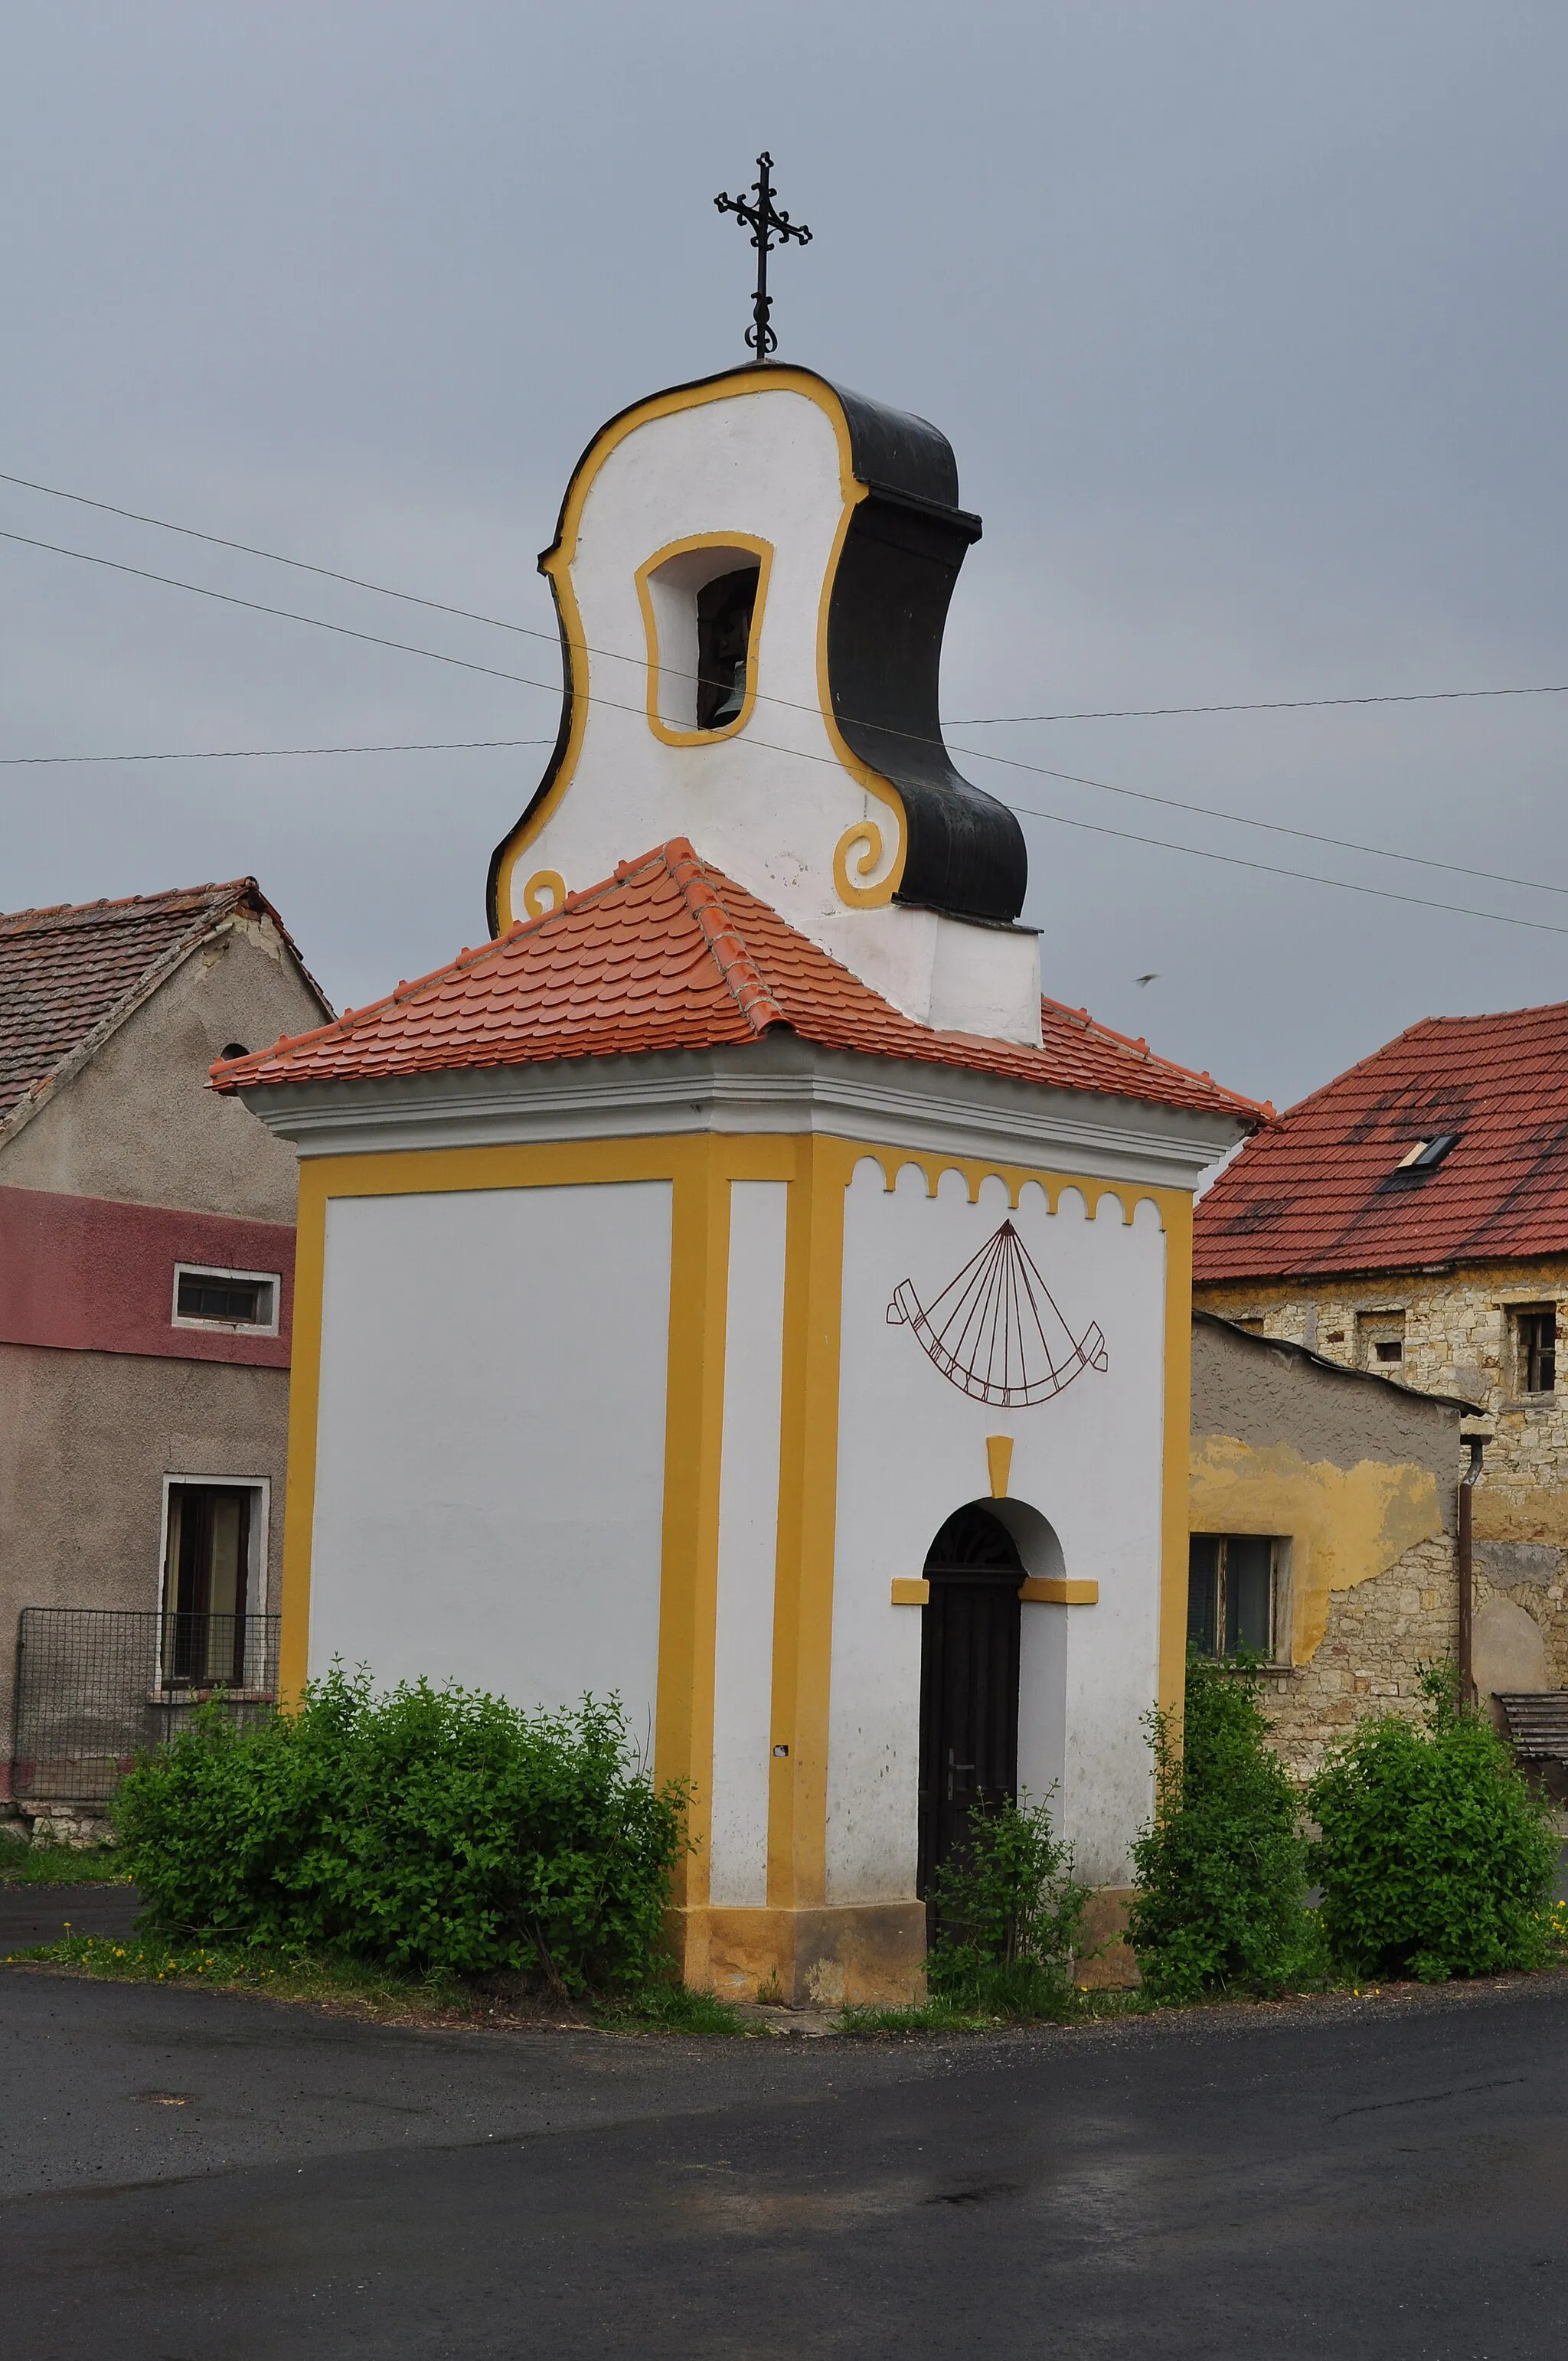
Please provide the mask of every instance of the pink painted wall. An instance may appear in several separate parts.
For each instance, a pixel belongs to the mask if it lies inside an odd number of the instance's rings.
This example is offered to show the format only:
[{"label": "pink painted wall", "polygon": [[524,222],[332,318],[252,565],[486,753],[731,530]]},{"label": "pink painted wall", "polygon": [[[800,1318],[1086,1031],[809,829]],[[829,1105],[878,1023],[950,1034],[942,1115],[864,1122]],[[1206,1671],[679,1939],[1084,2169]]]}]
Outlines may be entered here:
[{"label": "pink painted wall", "polygon": [[[294,1231],[289,1224],[13,1187],[0,1187],[0,1343],[286,1368],[291,1358]],[[280,1274],[279,1334],[276,1337],[172,1324],[173,1275],[176,1262]]]}]

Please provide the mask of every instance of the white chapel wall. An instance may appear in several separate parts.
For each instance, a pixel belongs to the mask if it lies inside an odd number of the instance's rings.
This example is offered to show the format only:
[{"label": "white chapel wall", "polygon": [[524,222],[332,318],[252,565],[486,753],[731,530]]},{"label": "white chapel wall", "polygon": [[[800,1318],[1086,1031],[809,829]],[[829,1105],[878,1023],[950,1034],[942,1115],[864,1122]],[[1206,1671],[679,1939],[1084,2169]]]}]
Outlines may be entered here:
[{"label": "white chapel wall", "polygon": [[[892,1579],[919,1576],[928,1545],[953,1510],[988,1496],[986,1438],[1014,1438],[1010,1496],[1036,1510],[1060,1546],[1060,1572],[1100,1584],[1094,1607],[1024,1606],[1019,1754],[1021,1780],[1036,1796],[1059,1778],[1058,1813],[1084,1878],[1101,1884],[1129,1881],[1128,1847],[1149,1809],[1152,1775],[1139,1719],[1157,1697],[1161,1548],[1165,1243],[1155,1207],[1146,1200],[1129,1225],[1118,1197],[1105,1194],[1092,1221],[1080,1191],[1066,1190],[1053,1216],[1038,1186],[1026,1185],[1012,1218],[1075,1335],[1097,1320],[1106,1339],[1107,1369],[1087,1369],[1053,1400],[1009,1411],[965,1398],[931,1363],[909,1326],[887,1324],[886,1305],[905,1278],[927,1304],[993,1234],[1009,1211],[1003,1183],[987,1180],[974,1205],[958,1171],[944,1173],[935,1199],[913,1165],[889,1193],[880,1166],[863,1159],[847,1193],[828,1847],[828,1901],[897,1899],[915,1892],[921,1614],[889,1603]],[[1021,1550],[1030,1572],[1031,1543],[1020,1520]]]},{"label": "white chapel wall", "polygon": [[422,1675],[498,1691],[521,1706],[558,1706],[618,1691],[638,1743],[651,1744],[656,1689],[670,1279],[671,1189],[666,1181],[337,1198],[328,1207],[309,1668],[367,1662],[379,1686]]},{"label": "white chapel wall", "polygon": [[762,1906],[766,1901],[773,1617],[777,1543],[786,1231],[788,1184],[772,1181],[732,1181],[730,1185],[730,1221],[719,1513],[710,1854],[710,1900],[726,1906]]}]

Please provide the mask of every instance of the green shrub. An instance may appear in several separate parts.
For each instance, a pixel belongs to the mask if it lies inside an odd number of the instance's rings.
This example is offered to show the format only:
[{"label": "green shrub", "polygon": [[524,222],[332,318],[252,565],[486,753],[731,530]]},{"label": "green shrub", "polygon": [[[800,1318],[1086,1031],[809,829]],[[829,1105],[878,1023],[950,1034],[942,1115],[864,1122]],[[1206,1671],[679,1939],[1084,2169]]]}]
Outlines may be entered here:
[{"label": "green shrub", "polygon": [[376,1697],[367,1674],[334,1671],[308,1689],[302,1708],[241,1732],[214,1707],[165,1752],[144,1762],[122,1784],[114,1811],[125,1862],[159,1925],[225,1943],[291,1951],[323,1949],[413,1972],[534,1971],[565,1991],[635,1986],[655,1970],[671,1872],[685,1846],[685,1796],[674,1785],[657,1789],[634,1759],[620,1702],[586,1700],[573,1711],[526,1713],[492,1696],[418,1682]]},{"label": "green shrub", "polygon": [[1073,1882],[1071,1854],[1054,1832],[1047,1802],[1027,1807],[1007,1801],[997,1806],[978,1806],[971,1814],[965,1847],[938,1872],[931,1885],[938,1931],[926,1962],[932,2000],[967,2012],[1022,2016],[1056,2014],[1070,1995],[1074,1950],[1090,1890]]},{"label": "green shrub", "polygon": [[1187,1665],[1184,1715],[1179,1737],[1169,1714],[1155,1713],[1147,1720],[1156,1766],[1156,1815],[1133,1849],[1138,1890],[1128,1926],[1145,1987],[1155,2000],[1181,2003],[1225,1989],[1275,1993],[1313,1975],[1320,1940],[1306,1904],[1306,1848],[1299,1828],[1299,1805],[1284,1766],[1269,1746],[1256,1673],[1244,1659],[1222,1663],[1193,1654]]},{"label": "green shrub", "polygon": [[1387,1714],[1365,1721],[1332,1755],[1310,1790],[1309,1802],[1321,1831],[1311,1862],[1322,1892],[1321,1920],[1336,1965],[1359,1977],[1412,1975],[1425,1982],[1541,1966],[1557,1948],[1546,1905],[1559,1850],[1546,1803],[1532,1795],[1490,1722],[1461,1708],[1453,1668],[1442,1665],[1424,1675],[1428,1707],[1423,1723]]}]

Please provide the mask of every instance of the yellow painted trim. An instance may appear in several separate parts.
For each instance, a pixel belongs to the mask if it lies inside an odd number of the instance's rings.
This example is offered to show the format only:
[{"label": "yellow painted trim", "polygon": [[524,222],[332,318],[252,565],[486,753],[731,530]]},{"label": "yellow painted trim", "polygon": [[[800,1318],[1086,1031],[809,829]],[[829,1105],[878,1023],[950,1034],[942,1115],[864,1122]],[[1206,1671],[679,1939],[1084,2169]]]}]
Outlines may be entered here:
[{"label": "yellow painted trim", "polygon": [[841,900],[850,906],[880,906],[891,898],[892,888],[885,880],[864,888],[856,884],[850,873],[850,856],[855,856],[855,872],[859,877],[872,877],[882,861],[883,847],[882,832],[876,822],[868,818],[853,824],[839,839],[833,854],[833,872],[836,888]]},{"label": "yellow painted trim", "polygon": [[318,1426],[326,1215],[329,1191],[320,1170],[307,1160],[301,1166],[296,1228],[281,1587],[280,1642],[280,1698],[286,1708],[299,1704],[308,1677],[310,1587]]},{"label": "yellow painted trim", "polygon": [[1095,1578],[1078,1579],[1054,1576],[1025,1578],[1018,1592],[1019,1598],[1027,1603],[1041,1603],[1064,1606],[1086,1606],[1098,1604],[1099,1584]]},{"label": "yellow painted trim", "polygon": [[832,423],[839,444],[841,494],[844,503],[819,600],[817,664],[821,716],[833,751],[850,775],[885,807],[896,829],[896,847],[884,880],[857,892],[869,903],[889,902],[902,879],[907,853],[907,824],[902,799],[894,785],[852,753],[839,730],[832,708],[827,662],[827,624],[831,592],[853,508],[867,497],[869,488],[854,477],[850,430],[841,406],[827,384],[807,372],[773,363],[764,370],[748,368],[706,385],[673,390],[640,403],[603,429],[577,467],[568,489],[556,543],[540,562],[555,594],[565,645],[572,708],[568,741],[548,796],[506,841],[498,867],[498,925],[503,934],[515,920],[510,881],[514,861],[552,819],[575,775],[589,713],[587,648],[571,577],[586,501],[598,473],[613,451],[634,432],[655,419],[699,408],[715,401],[783,390],[794,391],[815,402]]},{"label": "yellow painted trim", "polygon": [[799,1180],[790,1193],[786,1237],[779,1505],[774,1602],[771,1746],[789,1745],[789,1756],[771,1755],[766,1896],[771,1906],[819,1905],[826,1883],[827,1788],[836,1530],[845,1202],[858,1151],[844,1142],[815,1135],[799,1141]]},{"label": "yellow painted trim", "polygon": [[[674,747],[700,747],[719,743],[740,733],[751,719],[756,700],[759,645],[774,546],[762,538],[742,533],[711,533],[687,536],[664,545],[636,570],[635,584],[647,640],[648,662],[646,711],[651,730],[663,743]],[[748,637],[746,686],[740,711],[735,720],[718,730],[679,730],[664,722],[659,711],[660,663],[656,616],[648,577],[676,557],[704,548],[736,549],[758,557],[759,579]]]},{"label": "yellow painted trim", "polygon": [[1163,1191],[1166,1263],[1164,1425],[1162,1484],[1162,1542],[1157,1704],[1171,1719],[1173,1734],[1179,1730],[1184,1698],[1189,1567],[1189,1466],[1190,1452],[1192,1199],[1183,1191]]},{"label": "yellow painted trim", "polygon": [[924,1607],[929,1602],[930,1583],[926,1577],[893,1577],[891,1583],[890,1604],[895,1607],[902,1606]]},{"label": "yellow painted trim", "polygon": [[976,1203],[984,1180],[999,1179],[1007,1191],[1010,1209],[1017,1211],[1024,1186],[1036,1185],[1046,1196],[1047,1213],[1056,1215],[1062,1193],[1074,1189],[1085,1198],[1087,1218],[1095,1219],[1101,1201],[1110,1195],[1120,1204],[1124,1226],[1132,1224],[1140,1202],[1153,1203],[1164,1227],[1168,1202],[1191,1203],[1183,1192],[1147,1184],[1106,1181],[1080,1173],[1060,1172],[998,1161],[909,1149],[889,1149],[863,1144],[855,1149],[856,1160],[868,1159],[880,1166],[886,1191],[894,1191],[900,1173],[908,1167],[919,1170],[926,1181],[927,1197],[936,1197],[942,1175],[955,1170],[965,1182],[970,1203]]},{"label": "yellow painted trim", "polygon": [[677,1905],[706,1905],[709,1891],[719,1500],[730,1197],[717,1139],[697,1141],[698,1156],[679,1159],[673,1193],[663,1533],[654,1745],[656,1776],[680,1779],[689,1789],[687,1832],[693,1850],[676,1868],[671,1898]]},{"label": "yellow painted trim", "polygon": [[[529,918],[535,919],[561,907],[566,897],[565,883],[560,872],[544,869],[534,873],[523,888],[523,905]],[[551,898],[547,901],[543,898],[547,893]]]},{"label": "yellow painted trim", "polygon": [[986,1451],[990,1490],[992,1498],[1003,1499],[1008,1495],[1012,1458],[1014,1446],[1014,1438],[1008,1435],[986,1437]]}]

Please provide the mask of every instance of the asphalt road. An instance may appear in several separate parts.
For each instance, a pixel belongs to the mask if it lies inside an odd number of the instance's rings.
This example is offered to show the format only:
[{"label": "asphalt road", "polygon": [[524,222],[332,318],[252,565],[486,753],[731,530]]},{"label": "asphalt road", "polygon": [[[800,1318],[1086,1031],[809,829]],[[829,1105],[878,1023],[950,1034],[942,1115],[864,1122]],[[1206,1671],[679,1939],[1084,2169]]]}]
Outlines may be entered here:
[{"label": "asphalt road", "polygon": [[131,1933],[141,1904],[135,1889],[127,1885],[96,1883],[73,1885],[41,1884],[0,1885],[0,1960],[17,1949],[51,1943],[69,1931],[87,1935],[119,1938]]},{"label": "asphalt road", "polygon": [[377,2028],[228,1995],[79,1982],[12,1969],[0,1975],[0,2347],[11,2361],[348,2361],[366,2356],[460,2361],[590,2356],[848,2356],[1241,2361],[1563,2361],[1568,2347],[1568,1982],[1274,2012],[1229,2011],[978,2042],[685,2041],[578,2034],[459,2035]]}]

